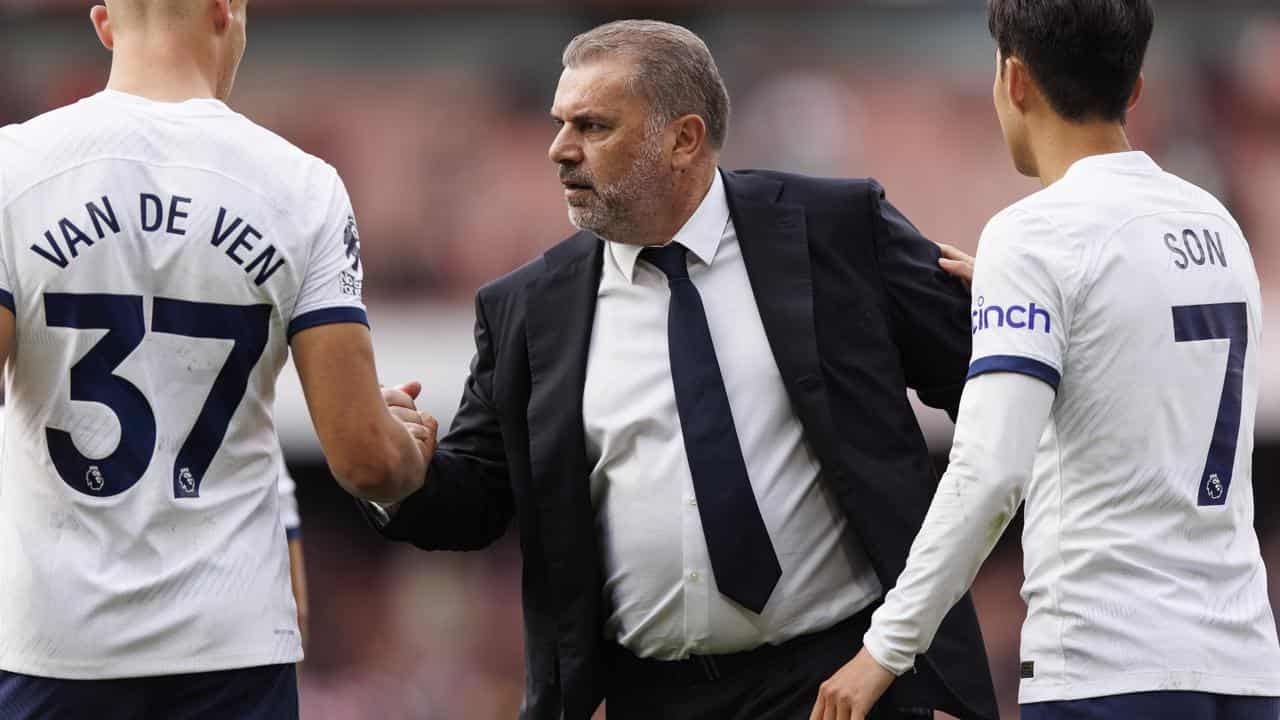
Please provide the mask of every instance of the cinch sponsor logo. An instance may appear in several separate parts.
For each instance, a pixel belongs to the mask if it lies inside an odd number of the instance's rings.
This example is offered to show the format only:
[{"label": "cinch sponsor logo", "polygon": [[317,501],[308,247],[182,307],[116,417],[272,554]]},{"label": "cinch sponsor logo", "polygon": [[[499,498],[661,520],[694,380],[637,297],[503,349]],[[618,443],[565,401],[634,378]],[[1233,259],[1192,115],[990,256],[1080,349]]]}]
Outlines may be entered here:
[{"label": "cinch sponsor logo", "polygon": [[[1046,335],[1051,333],[1051,322],[1049,312],[1035,304],[1002,306],[993,304],[986,305],[984,296],[978,296],[977,307],[971,313],[973,334],[992,327],[1007,327],[1034,331],[1041,328]],[[1037,323],[1037,318],[1042,318],[1042,329]]]}]

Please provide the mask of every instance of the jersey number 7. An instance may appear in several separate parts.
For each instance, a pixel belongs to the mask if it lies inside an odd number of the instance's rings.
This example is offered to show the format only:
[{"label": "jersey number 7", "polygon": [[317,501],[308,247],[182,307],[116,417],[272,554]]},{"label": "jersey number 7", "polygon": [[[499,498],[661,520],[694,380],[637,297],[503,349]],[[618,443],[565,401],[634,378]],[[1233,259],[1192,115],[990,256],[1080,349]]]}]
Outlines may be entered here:
[{"label": "jersey number 7", "polygon": [[1226,370],[1215,424],[1207,458],[1199,483],[1198,506],[1220,506],[1225,504],[1232,477],[1240,431],[1244,369],[1248,340],[1247,306],[1244,302],[1172,307],[1175,342],[1184,342],[1229,339]]},{"label": "jersey number 7", "polygon": [[[118,447],[104,458],[90,459],[77,450],[70,432],[46,427],[46,436],[51,460],[66,485],[79,492],[96,497],[112,496],[128,490],[145,475],[154,454],[157,436],[156,419],[150,403],[139,389],[114,371],[142,342],[146,333],[142,296],[102,294],[46,294],[43,299],[49,327],[108,331],[70,371],[70,400],[101,403],[117,416],[121,429]],[[180,448],[172,472],[174,498],[198,498],[202,479],[224,439],[233,416],[246,393],[249,377],[265,350],[270,328],[271,305],[238,306],[158,298],[154,299],[151,331],[194,338],[233,340],[233,348],[216,379],[188,437]]]}]

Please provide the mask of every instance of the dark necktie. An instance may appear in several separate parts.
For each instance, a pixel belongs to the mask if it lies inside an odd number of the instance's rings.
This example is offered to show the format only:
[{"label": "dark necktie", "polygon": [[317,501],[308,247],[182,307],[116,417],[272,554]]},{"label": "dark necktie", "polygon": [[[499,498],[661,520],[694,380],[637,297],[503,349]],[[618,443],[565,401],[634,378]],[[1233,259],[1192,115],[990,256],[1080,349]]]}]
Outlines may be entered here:
[{"label": "dark necktie", "polygon": [[679,418],[704,533],[717,586],[721,593],[757,614],[761,613],[781,575],[781,568],[753,494],[699,292],[688,277],[687,248],[675,242],[666,246],[645,248],[640,256],[661,270],[668,278],[671,295],[668,319],[669,356]]}]

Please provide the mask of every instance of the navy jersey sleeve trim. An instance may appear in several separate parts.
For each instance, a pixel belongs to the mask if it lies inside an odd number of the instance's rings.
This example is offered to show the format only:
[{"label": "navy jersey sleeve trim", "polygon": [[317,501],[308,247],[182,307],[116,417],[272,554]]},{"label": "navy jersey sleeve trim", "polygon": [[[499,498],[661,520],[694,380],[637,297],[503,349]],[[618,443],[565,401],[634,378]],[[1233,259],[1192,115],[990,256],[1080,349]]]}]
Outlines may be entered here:
[{"label": "navy jersey sleeve trim", "polygon": [[971,363],[968,374],[969,379],[988,373],[999,372],[1011,372],[1027,375],[1041,380],[1049,385],[1056,391],[1059,385],[1061,377],[1059,371],[1047,364],[1038,360],[1020,356],[1001,355],[980,358]]},{"label": "navy jersey sleeve trim", "polygon": [[287,333],[289,340],[300,331],[323,325],[345,323],[358,323],[369,327],[366,311],[360,308],[352,307],[331,307],[308,312],[293,319],[289,324]]},{"label": "navy jersey sleeve trim", "polygon": [[302,534],[301,526],[286,527],[286,537],[289,542],[300,538]]},{"label": "navy jersey sleeve trim", "polygon": [[0,289],[0,306],[6,307],[9,310],[16,315],[16,305],[14,297],[10,292],[2,289]]}]

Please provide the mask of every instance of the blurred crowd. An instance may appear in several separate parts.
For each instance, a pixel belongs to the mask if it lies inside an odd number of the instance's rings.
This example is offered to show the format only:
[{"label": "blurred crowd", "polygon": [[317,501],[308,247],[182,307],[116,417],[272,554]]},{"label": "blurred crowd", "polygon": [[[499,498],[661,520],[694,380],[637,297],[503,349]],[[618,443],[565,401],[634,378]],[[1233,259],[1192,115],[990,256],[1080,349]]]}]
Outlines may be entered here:
[{"label": "blurred crowd", "polygon": [[[554,131],[547,114],[559,69],[559,45],[594,22],[590,15],[492,10],[480,13],[297,17],[278,13],[253,18],[249,53],[233,99],[236,108],[336,166],[349,186],[360,221],[370,298],[467,300],[478,285],[519,265],[570,232],[547,149]],[[994,65],[981,11],[902,11],[692,13],[687,21],[708,39],[728,81],[735,106],[723,163],[728,167],[765,167],[821,175],[874,176],[884,183],[891,198],[927,235],[973,250],[986,218],[1036,187],[1011,169],[992,111],[989,90]],[[1265,289],[1280,288],[1280,215],[1280,107],[1280,12],[1213,9],[1201,3],[1163,14],[1148,62],[1146,98],[1132,118],[1132,139],[1167,167],[1225,198],[1251,237]],[[60,14],[13,19],[0,50],[0,122],[17,121],[96,91],[105,82],[107,59],[81,17]]]},{"label": "blurred crowd", "polygon": [[[554,131],[547,113],[558,75],[560,48],[572,35],[610,16],[516,2],[517,8],[357,14],[352,3],[318,16],[267,12],[250,22],[250,50],[234,96],[234,107],[336,166],[347,183],[359,217],[370,303],[408,308],[428,300],[465,309],[477,286],[527,261],[570,231],[547,148]],[[992,51],[980,5],[835,8],[787,12],[752,4],[752,10],[687,11],[694,3],[663,3],[662,17],[690,25],[707,39],[728,81],[735,107],[723,163],[728,167],[762,167],[829,176],[875,176],[886,186],[890,199],[929,236],[973,251],[986,218],[1036,187],[1011,168],[991,106]],[[381,543],[359,520],[314,457],[294,455],[311,573],[313,628],[302,680],[303,716],[312,720],[514,718],[519,704],[522,662],[518,588],[518,550],[509,538],[493,551],[465,556],[422,553]],[[1266,5],[1171,4],[1162,8],[1146,73],[1146,97],[1131,121],[1132,139],[1167,168],[1208,188],[1228,203],[1251,240],[1267,304],[1280,308],[1280,73],[1280,9]],[[0,124],[21,120],[97,91],[105,82],[108,60],[78,12],[13,15],[0,23]],[[1021,577],[1017,548],[1004,545],[981,575],[975,592],[1006,717],[1016,717],[1017,636],[1023,610],[1016,593]],[[1259,454],[1254,481],[1262,496],[1280,468],[1280,453]],[[1280,559],[1280,533],[1264,534],[1267,558]],[[1273,600],[1280,590],[1273,570]]]}]

